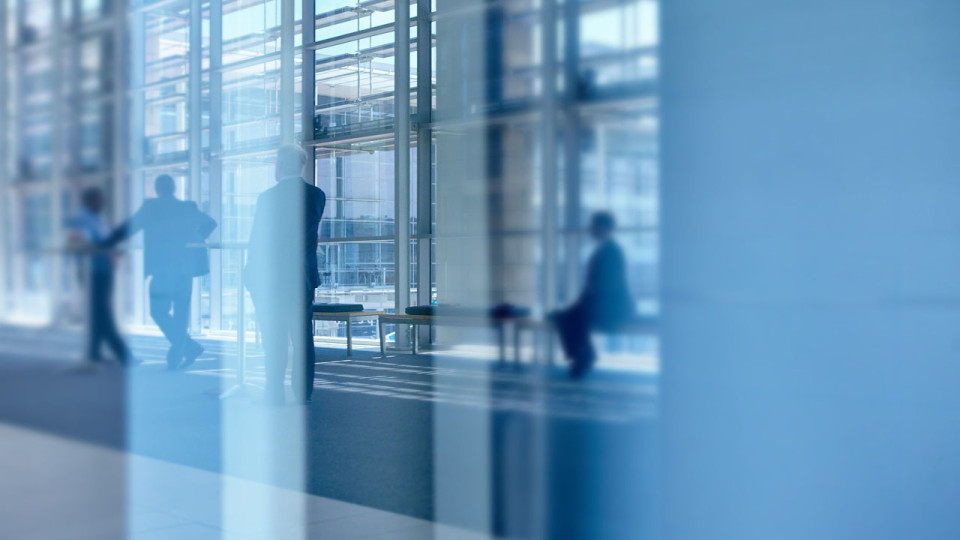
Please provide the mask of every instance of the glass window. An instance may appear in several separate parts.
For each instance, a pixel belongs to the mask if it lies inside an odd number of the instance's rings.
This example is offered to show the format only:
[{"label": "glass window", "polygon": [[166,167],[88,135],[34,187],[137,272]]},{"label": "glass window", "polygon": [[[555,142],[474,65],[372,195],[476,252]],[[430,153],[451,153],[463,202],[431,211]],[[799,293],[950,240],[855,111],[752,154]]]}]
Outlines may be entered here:
[{"label": "glass window", "polygon": [[279,99],[280,89],[280,60],[275,60],[223,72],[222,103],[222,123],[221,134],[223,150],[228,152],[261,147],[279,142],[280,132]]},{"label": "glass window", "polygon": [[316,14],[316,42],[392,23],[394,19],[393,0],[370,0],[359,2],[352,0],[315,0]]},{"label": "glass window", "polygon": [[[249,238],[259,194],[275,184],[273,151],[268,151],[227,158],[222,161],[221,183],[222,189],[220,232],[221,241],[228,244],[245,243]],[[235,249],[226,249],[220,253],[221,269],[221,313],[220,328],[226,330],[236,330],[238,322],[236,309],[237,303],[237,293],[240,288],[240,251]],[[252,310],[252,304],[249,298],[245,298],[247,308]],[[248,318],[248,330],[253,328],[253,320]]]},{"label": "glass window", "polygon": [[623,83],[651,82],[656,78],[658,69],[658,3],[650,0],[634,0],[625,3],[587,2],[581,7],[580,28],[580,71],[583,85],[587,91]]}]

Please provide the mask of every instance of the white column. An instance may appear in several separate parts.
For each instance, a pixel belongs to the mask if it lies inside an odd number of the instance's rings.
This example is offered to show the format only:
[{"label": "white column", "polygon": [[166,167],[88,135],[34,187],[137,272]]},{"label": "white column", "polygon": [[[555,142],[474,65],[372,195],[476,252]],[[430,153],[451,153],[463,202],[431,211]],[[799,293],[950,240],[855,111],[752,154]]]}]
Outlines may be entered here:
[{"label": "white column", "polygon": [[[485,305],[491,298],[490,220],[487,171],[488,150],[487,141],[488,126],[482,117],[473,116],[485,103],[487,89],[486,68],[490,51],[487,17],[491,8],[477,9],[475,0],[452,0],[439,3],[437,21],[437,108],[434,115],[437,166],[436,249],[438,296],[440,302]],[[492,440],[493,425],[489,414],[464,416],[456,406],[439,402],[433,404],[434,516],[437,522],[460,523],[481,534],[491,534],[494,503]],[[458,329],[441,327],[437,329],[437,340],[453,345],[460,344]],[[485,375],[472,380],[471,391],[482,393],[489,392],[490,381]],[[433,379],[436,385],[455,384],[441,369]],[[439,531],[438,540],[448,539]],[[464,457],[469,459],[470,466],[464,466]]]}]

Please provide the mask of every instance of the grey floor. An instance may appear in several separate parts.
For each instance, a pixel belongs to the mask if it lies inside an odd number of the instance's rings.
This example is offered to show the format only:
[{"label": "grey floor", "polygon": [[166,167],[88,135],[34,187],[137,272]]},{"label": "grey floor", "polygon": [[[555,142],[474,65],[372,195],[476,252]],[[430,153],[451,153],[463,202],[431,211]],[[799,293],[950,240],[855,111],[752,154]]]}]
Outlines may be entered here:
[{"label": "grey floor", "polygon": [[[599,372],[581,382],[569,382],[561,368],[499,368],[495,361],[450,356],[393,354],[382,359],[371,349],[347,359],[340,348],[319,349],[314,402],[307,407],[263,408],[257,395],[263,379],[262,359],[252,345],[248,373],[249,390],[223,402],[216,395],[236,383],[235,350],[231,342],[203,341],[208,351],[189,372],[168,373],[163,366],[164,342],[156,336],[131,336],[131,345],[144,363],[135,369],[106,368],[93,373],[76,373],[80,335],[9,327],[0,329],[0,440],[6,456],[31,456],[32,465],[20,468],[21,460],[3,459],[4,505],[0,538],[54,538],[43,518],[63,508],[76,515],[77,538],[459,538],[503,536],[521,538],[656,538],[657,388],[656,374]],[[82,471],[113,471],[87,479]]]},{"label": "grey floor", "polygon": [[487,536],[379,510],[141,456],[7,424],[0,424],[0,447],[6,459],[0,460],[3,503],[0,507],[0,537],[5,539],[42,540],[97,540],[119,538],[142,540],[165,539],[295,539],[318,538],[397,539],[443,538],[468,540]]}]

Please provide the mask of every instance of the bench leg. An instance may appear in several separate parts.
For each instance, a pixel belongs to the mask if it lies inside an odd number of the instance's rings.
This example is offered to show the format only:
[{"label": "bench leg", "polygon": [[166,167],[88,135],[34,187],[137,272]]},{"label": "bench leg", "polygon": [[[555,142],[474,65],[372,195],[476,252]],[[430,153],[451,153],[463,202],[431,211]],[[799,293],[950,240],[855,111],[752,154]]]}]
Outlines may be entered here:
[{"label": "bench leg", "polygon": [[386,357],[385,327],[385,324],[381,321],[378,320],[378,328],[380,347],[381,357]]},{"label": "bench leg", "polygon": [[554,364],[554,354],[555,338],[554,333],[552,329],[548,329],[545,333],[546,342],[547,365],[552,367]]},{"label": "bench leg", "polygon": [[504,323],[498,323],[497,326],[498,341],[499,351],[499,362],[501,366],[506,366],[506,343]]},{"label": "bench leg", "polygon": [[417,329],[416,325],[410,324],[410,337],[412,340],[412,355],[418,355],[418,351],[417,334],[416,336]]},{"label": "bench leg", "polygon": [[347,350],[347,357],[352,356],[353,349],[352,346],[352,317],[347,317],[346,325]]},{"label": "bench leg", "polygon": [[513,336],[514,358],[514,362],[515,368],[519,368],[521,363],[521,351],[520,353],[521,345],[520,330],[519,325],[515,324],[513,326]]},{"label": "bench leg", "polygon": [[531,364],[539,365],[541,360],[540,353],[540,341],[538,333],[536,328],[531,328],[532,350]]}]

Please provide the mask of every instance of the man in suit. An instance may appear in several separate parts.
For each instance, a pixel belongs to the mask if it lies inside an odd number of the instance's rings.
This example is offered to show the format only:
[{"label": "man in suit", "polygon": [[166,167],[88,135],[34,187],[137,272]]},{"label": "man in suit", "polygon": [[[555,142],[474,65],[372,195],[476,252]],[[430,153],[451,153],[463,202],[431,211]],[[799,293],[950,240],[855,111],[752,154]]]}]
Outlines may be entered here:
[{"label": "man in suit", "polygon": [[277,406],[285,402],[284,380],[286,371],[288,341],[293,343],[294,359],[291,367],[294,394],[299,402],[309,402],[313,390],[315,359],[312,329],[312,306],[316,289],[320,283],[317,260],[317,247],[320,222],[327,198],[322,190],[305,182],[301,174],[307,162],[307,153],[297,145],[285,145],[277,150],[276,169],[276,184],[259,196],[250,237],[246,275],[246,284],[254,303],[266,357],[266,401]]},{"label": "man in suit", "polygon": [[113,232],[102,245],[110,247],[142,230],[144,235],[144,263],[145,277],[150,277],[149,294],[151,316],[171,344],[166,357],[168,370],[184,369],[193,363],[203,352],[203,347],[189,336],[188,331],[193,282],[193,278],[209,272],[209,261],[206,248],[199,246],[217,227],[216,221],[201,211],[193,201],[183,201],[175,197],[175,181],[168,175],[161,175],[155,179],[156,198],[147,199],[132,217]]},{"label": "man in suit", "polygon": [[591,234],[598,244],[588,262],[585,287],[576,301],[566,309],[552,314],[551,318],[557,328],[566,358],[571,362],[570,376],[578,379],[586,374],[596,361],[596,353],[590,338],[591,330],[615,331],[618,326],[635,317],[635,310],[627,282],[625,257],[621,248],[611,237],[615,228],[615,218],[609,212],[598,212],[592,216],[590,228]]},{"label": "man in suit", "polygon": [[80,278],[87,288],[87,319],[88,331],[86,353],[87,367],[99,366],[102,362],[101,353],[102,344],[106,343],[112,350],[116,358],[121,364],[128,365],[135,363],[127,346],[117,330],[112,305],[112,294],[114,279],[114,260],[109,252],[102,250],[92,250],[88,248],[99,245],[109,231],[102,213],[106,201],[101,189],[94,187],[85,189],[81,195],[82,209],[80,213],[66,220],[66,226],[73,230],[72,240],[86,257],[81,260]]}]

